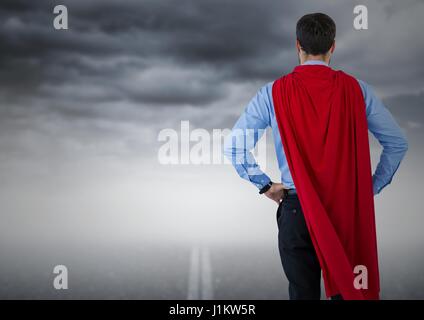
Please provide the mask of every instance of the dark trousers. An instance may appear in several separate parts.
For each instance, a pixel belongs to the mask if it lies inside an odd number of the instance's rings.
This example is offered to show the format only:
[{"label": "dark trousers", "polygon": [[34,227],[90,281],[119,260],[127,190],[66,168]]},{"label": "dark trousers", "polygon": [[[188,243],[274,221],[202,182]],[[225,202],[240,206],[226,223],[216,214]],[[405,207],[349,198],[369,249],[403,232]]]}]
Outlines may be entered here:
[{"label": "dark trousers", "polygon": [[[277,221],[279,230],[278,235],[280,255],[284,271],[289,282],[289,296],[291,300],[320,300],[321,268],[307,228],[302,209],[297,195],[293,194],[287,194],[278,208],[277,215]],[[342,296],[338,295],[331,298],[334,300],[340,300]]]}]

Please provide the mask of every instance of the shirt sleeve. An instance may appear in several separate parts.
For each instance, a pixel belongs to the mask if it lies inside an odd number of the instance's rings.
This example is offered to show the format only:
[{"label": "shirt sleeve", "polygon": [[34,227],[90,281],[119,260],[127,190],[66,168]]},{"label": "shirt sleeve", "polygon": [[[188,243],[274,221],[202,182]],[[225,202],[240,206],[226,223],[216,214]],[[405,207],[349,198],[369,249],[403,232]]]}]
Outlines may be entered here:
[{"label": "shirt sleeve", "polygon": [[260,168],[251,152],[270,124],[270,114],[269,110],[270,104],[267,92],[267,86],[263,86],[257,93],[248,104],[240,117],[235,124],[231,132],[226,138],[224,146],[224,155],[230,160],[240,177],[250,182],[260,190],[271,180]]},{"label": "shirt sleeve", "polygon": [[379,162],[373,175],[373,188],[374,194],[380,193],[382,189],[390,183],[408,149],[408,142],[403,132],[389,111],[367,83],[359,80],[364,96],[365,101],[368,126],[369,131],[372,133],[383,147]]}]

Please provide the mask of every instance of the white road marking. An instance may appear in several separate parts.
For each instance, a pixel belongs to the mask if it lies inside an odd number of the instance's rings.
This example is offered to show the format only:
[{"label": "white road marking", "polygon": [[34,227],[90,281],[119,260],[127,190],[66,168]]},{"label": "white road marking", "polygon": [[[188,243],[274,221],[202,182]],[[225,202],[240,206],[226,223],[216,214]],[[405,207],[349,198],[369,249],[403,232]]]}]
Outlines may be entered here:
[{"label": "white road marking", "polygon": [[208,300],[213,299],[213,293],[212,274],[211,267],[210,256],[208,248],[203,248],[202,252],[201,253],[201,268],[202,266],[201,273],[201,298],[204,300]]},{"label": "white road marking", "polygon": [[188,290],[188,294],[187,299],[190,300],[195,300],[199,299],[199,281],[200,267],[199,252],[199,248],[197,247],[193,247],[191,252],[190,263],[189,277]]},{"label": "white road marking", "polygon": [[211,267],[210,256],[208,248],[200,248],[196,246],[192,248],[190,259],[189,281],[188,286],[188,294],[187,299],[190,300],[209,299],[213,299],[212,269]]}]

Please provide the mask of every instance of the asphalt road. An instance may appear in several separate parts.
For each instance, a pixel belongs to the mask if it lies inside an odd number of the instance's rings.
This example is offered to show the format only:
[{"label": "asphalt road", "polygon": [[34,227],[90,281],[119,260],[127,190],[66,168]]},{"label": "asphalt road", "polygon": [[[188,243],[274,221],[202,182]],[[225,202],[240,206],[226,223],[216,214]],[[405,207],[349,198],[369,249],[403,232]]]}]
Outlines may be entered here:
[{"label": "asphalt road", "polygon": [[[143,246],[131,244],[121,245],[101,245],[92,244],[78,249],[54,250],[54,244],[38,252],[26,251],[1,252],[3,257],[7,257],[0,266],[0,299],[20,298],[25,299],[287,299],[287,282],[283,273],[276,246],[265,246],[251,247],[196,244],[194,245]],[[388,256],[381,261],[382,299],[424,299],[424,289],[423,262],[403,259],[392,259]],[[60,262],[68,267],[68,290],[56,290],[53,286],[53,267]],[[406,257],[412,251],[401,250]],[[381,253],[385,256],[384,249]]]}]

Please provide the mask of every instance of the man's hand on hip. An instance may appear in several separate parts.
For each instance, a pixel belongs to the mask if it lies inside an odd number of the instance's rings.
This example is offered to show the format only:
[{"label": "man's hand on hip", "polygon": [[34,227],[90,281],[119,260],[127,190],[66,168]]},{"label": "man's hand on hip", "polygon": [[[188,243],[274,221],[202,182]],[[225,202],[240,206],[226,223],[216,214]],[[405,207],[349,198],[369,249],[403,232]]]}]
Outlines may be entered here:
[{"label": "man's hand on hip", "polygon": [[278,205],[283,199],[284,193],[284,189],[286,189],[283,184],[279,183],[273,183],[270,188],[269,190],[264,193],[269,199],[274,200]]}]

